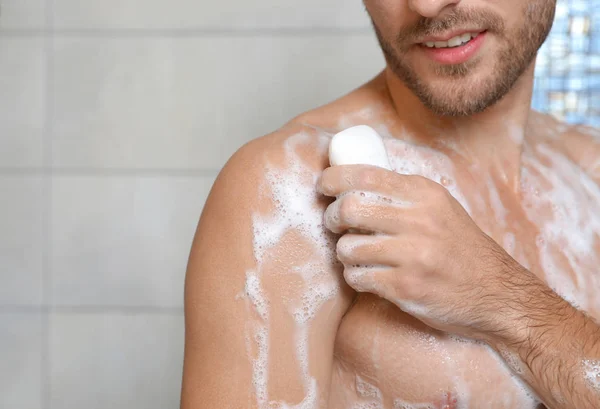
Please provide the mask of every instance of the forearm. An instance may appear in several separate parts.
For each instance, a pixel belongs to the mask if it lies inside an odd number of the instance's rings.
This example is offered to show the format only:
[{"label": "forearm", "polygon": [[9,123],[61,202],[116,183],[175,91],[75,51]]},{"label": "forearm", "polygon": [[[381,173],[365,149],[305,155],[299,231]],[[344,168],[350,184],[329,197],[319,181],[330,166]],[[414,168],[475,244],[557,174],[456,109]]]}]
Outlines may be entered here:
[{"label": "forearm", "polygon": [[[600,407],[600,327],[589,317],[569,304],[537,280],[526,280],[527,284],[516,290],[511,308],[518,312],[514,317],[511,328],[502,334],[495,334],[490,344],[512,364],[514,370],[536,393],[549,409],[592,409]],[[532,274],[521,270],[521,274]]]}]

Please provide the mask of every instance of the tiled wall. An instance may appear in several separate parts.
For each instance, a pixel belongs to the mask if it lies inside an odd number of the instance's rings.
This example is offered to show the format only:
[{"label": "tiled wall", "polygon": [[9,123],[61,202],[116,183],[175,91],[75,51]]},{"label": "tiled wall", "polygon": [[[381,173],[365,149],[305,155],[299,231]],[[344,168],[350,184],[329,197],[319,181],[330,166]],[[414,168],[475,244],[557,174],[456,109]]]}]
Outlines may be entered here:
[{"label": "tiled wall", "polygon": [[225,0],[218,2],[199,0],[0,0],[0,409],[77,409],[86,408],[161,409],[178,407],[183,345],[182,286],[190,243],[205,198],[217,172],[229,155],[244,142],[275,129],[294,115],[339,96],[376,74],[383,64],[360,0]]},{"label": "tiled wall", "polygon": [[551,35],[538,54],[536,70],[536,80],[532,103],[536,109],[548,112],[569,123],[582,123],[598,127],[600,123],[600,0],[558,0],[556,14]]}]

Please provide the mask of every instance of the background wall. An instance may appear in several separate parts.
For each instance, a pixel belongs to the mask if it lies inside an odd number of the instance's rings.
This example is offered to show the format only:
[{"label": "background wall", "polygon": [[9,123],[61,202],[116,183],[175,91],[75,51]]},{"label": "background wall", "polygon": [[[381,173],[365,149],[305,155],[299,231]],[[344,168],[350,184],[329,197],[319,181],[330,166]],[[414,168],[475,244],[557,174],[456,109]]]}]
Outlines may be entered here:
[{"label": "background wall", "polygon": [[221,165],[243,142],[271,131],[300,112],[337,97],[375,75],[383,65],[360,1],[200,0],[3,0],[0,21],[0,409],[78,409],[85,408],[145,409],[178,407],[183,345],[182,289],[189,247],[205,197]]},{"label": "background wall", "polygon": [[[224,0],[217,2],[198,0],[3,0],[0,21],[0,409],[72,409],[89,408],[134,409],[173,408],[178,407],[183,345],[182,286],[191,239],[208,190],[224,161],[244,142],[273,130],[295,115],[339,96],[375,75],[384,65],[360,0]],[[573,100],[563,82],[559,90],[541,89],[535,101],[541,109],[550,109],[552,100],[557,114],[567,116]],[[598,92],[587,82],[585,92],[575,92],[576,101],[588,101],[582,118],[592,120],[593,98],[600,99]],[[548,54],[540,78],[551,78],[553,56]]]}]

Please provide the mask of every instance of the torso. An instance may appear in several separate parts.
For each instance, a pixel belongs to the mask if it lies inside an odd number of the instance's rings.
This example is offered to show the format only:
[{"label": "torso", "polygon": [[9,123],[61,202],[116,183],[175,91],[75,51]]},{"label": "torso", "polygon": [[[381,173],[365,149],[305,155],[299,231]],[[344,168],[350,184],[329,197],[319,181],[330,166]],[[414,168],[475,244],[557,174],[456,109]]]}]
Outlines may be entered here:
[{"label": "torso", "polygon": [[[454,166],[460,155],[451,148],[437,150],[413,145],[400,133],[387,135],[386,144],[394,169],[401,173],[419,174],[446,185],[455,198],[460,201],[478,225],[520,263],[544,280],[564,298],[600,319],[600,296],[595,295],[599,286],[598,269],[600,265],[600,189],[592,177],[565,147],[563,134],[567,129],[554,120],[539,114],[533,114],[534,130],[527,136],[521,158],[520,185],[516,192],[508,186],[501,173],[486,173],[476,167]],[[521,364],[513,357],[500,358],[485,345],[457,338],[429,328],[391,304],[372,295],[360,293],[343,318],[337,334],[329,409],[435,409],[481,408],[492,409],[525,409],[538,407],[539,403],[513,373]],[[365,123],[381,130],[377,115],[368,117],[339,120],[341,128],[360,123]],[[505,362],[511,362],[512,372]]]}]

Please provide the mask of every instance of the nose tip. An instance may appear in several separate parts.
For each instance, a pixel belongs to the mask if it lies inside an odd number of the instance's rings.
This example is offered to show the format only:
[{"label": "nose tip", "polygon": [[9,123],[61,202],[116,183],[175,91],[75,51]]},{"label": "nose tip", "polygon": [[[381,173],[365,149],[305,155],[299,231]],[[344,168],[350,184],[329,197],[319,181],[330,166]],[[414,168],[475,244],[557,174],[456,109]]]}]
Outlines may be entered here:
[{"label": "nose tip", "polygon": [[444,10],[449,7],[457,5],[462,0],[409,0],[409,8],[413,11],[419,14],[424,17],[429,18],[433,18],[437,16]]}]

